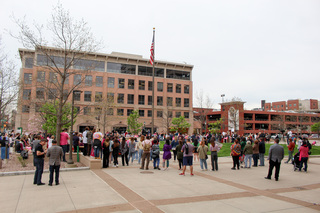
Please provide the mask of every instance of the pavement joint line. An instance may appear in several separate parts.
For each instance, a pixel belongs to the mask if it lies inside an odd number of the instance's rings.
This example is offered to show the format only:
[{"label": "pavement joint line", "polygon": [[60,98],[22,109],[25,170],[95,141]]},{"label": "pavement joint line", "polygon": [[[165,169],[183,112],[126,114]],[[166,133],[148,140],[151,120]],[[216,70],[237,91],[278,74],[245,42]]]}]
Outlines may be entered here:
[{"label": "pavement joint line", "polygon": [[62,181],[65,188],[71,201],[73,206],[76,211],[77,211],[77,209],[70,194],[68,189],[65,183],[62,176],[58,177],[61,178],[60,181],[62,178],[63,181]]},{"label": "pavement joint line", "polygon": [[17,212],[17,208],[19,203],[22,192],[23,189],[25,184],[26,178],[26,176],[24,176],[24,178],[21,189],[19,195],[18,200],[17,198],[17,203],[15,207],[15,212]]},{"label": "pavement joint line", "polygon": [[[25,175],[34,174],[35,172],[35,170],[27,170],[25,171],[21,171],[5,172],[0,172],[0,177],[3,176],[8,176]],[[91,168],[87,167],[78,167],[76,168],[61,168],[60,171],[61,172],[78,171],[81,170],[88,170]],[[44,170],[43,173],[49,173],[49,170]]]}]

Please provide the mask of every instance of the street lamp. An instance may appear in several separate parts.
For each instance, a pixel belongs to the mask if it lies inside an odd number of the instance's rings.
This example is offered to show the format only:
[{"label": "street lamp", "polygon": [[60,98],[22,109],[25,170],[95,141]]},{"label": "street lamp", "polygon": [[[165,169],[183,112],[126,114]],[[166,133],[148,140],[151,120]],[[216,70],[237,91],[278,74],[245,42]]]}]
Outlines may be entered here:
[{"label": "street lamp", "polygon": [[74,94],[80,95],[83,92],[79,90],[73,90],[72,95],[72,100],[71,117],[71,125],[70,136],[69,153],[69,158],[67,162],[69,164],[74,164],[72,157],[72,153],[73,137],[73,126],[74,110]]}]

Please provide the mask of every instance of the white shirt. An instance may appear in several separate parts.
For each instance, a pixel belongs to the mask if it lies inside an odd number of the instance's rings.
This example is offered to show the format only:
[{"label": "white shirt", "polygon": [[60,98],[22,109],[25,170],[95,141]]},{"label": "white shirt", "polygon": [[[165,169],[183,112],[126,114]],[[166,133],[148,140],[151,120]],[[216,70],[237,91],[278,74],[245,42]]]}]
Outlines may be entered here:
[{"label": "white shirt", "polygon": [[83,132],[83,143],[86,144],[87,144],[87,130]]}]

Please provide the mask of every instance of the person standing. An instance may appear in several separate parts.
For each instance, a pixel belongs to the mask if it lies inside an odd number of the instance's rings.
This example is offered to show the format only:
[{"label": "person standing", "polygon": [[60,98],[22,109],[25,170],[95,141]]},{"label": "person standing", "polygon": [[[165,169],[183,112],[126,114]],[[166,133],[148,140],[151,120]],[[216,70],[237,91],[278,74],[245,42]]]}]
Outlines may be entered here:
[{"label": "person standing", "polygon": [[292,138],[289,138],[288,151],[288,155],[289,153],[288,160],[284,163],[288,163],[291,159],[291,162],[293,162],[293,154],[295,146],[295,144],[292,140]]},{"label": "person standing", "polygon": [[121,146],[120,144],[120,149],[122,161],[122,166],[125,166],[125,163],[128,167],[128,154],[129,150],[128,145],[126,141],[126,138],[124,137],[122,137]]},{"label": "person standing", "polygon": [[129,147],[129,160],[128,158],[129,162],[131,157],[131,163],[132,165],[136,152],[137,154],[136,145],[137,147],[135,140],[135,138],[133,137],[130,138]]},{"label": "person standing", "polygon": [[212,171],[218,171],[218,153],[221,148],[222,147],[219,147],[217,143],[215,141],[215,137],[212,137],[210,141],[210,147],[211,155],[211,159]]},{"label": "person standing", "polygon": [[304,141],[299,150],[300,153],[299,158],[300,163],[299,170],[300,172],[302,168],[302,166],[304,163],[304,171],[307,172],[308,165],[307,165],[309,154],[309,149],[307,145],[307,142]]},{"label": "person standing", "polygon": [[[207,156],[208,148],[205,143],[205,141],[201,141],[200,144],[201,145],[197,148],[197,152],[199,153],[200,162],[200,166],[202,170],[203,172],[205,167],[205,171],[207,171]],[[204,168],[203,166],[204,164]]]},{"label": "person standing", "polygon": [[232,144],[230,148],[231,150],[231,154],[233,161],[233,167],[230,169],[235,170],[237,166],[238,171],[240,168],[239,158],[241,154],[241,145],[239,143],[239,138],[236,138],[234,144]]},{"label": "person standing", "polygon": [[143,135],[141,135],[140,139],[137,144],[138,154],[139,155],[138,158],[138,164],[140,164],[143,153],[143,148],[142,144],[145,139],[145,136]]},{"label": "person standing", "polygon": [[38,186],[42,185],[46,185],[45,184],[41,182],[43,170],[44,164],[44,159],[45,155],[47,152],[47,150],[44,151],[43,148],[46,142],[46,139],[41,139],[40,143],[37,144],[35,148],[35,158],[34,162],[36,167],[36,170],[34,176],[34,181],[33,183],[38,185]]},{"label": "person standing", "polygon": [[68,146],[69,134],[67,132],[68,129],[66,127],[63,131],[63,132],[60,133],[60,146],[62,147],[63,151],[63,161],[66,162],[65,155],[66,151],[67,153]]},{"label": "person standing", "polygon": [[150,151],[152,144],[152,142],[150,140],[150,136],[147,136],[145,141],[142,142],[143,152],[142,156],[142,160],[140,169],[144,170],[145,160],[147,161],[146,164],[146,170],[148,170],[149,163],[150,159]]},{"label": "person standing", "polygon": [[259,143],[258,145],[259,141],[258,140],[254,140],[253,151],[253,156],[252,154],[254,165],[253,163],[253,167],[257,167],[258,166],[259,152]]},{"label": "person standing", "polygon": [[160,160],[160,152],[159,143],[156,139],[155,144],[152,145],[152,154],[154,169],[156,169],[160,170],[159,166]]},{"label": "person standing", "polygon": [[[170,140],[168,139],[167,138],[163,148],[164,153],[163,154],[163,170],[164,170],[168,169],[169,165],[169,161],[171,158],[171,150],[172,148],[170,144]],[[165,164],[166,162],[166,166]]]},{"label": "person standing", "polygon": [[183,144],[182,140],[179,140],[179,146],[178,144],[176,148],[177,154],[177,159],[179,163],[179,170],[182,170],[183,162],[183,152],[181,151]]},{"label": "person standing", "polygon": [[102,144],[101,142],[103,138],[103,134],[100,132],[100,128],[98,131],[93,134],[94,143],[93,141],[94,155],[95,159],[100,159],[99,155],[101,148],[101,144]]},{"label": "person standing", "polygon": [[87,156],[91,156],[92,145],[93,139],[93,134],[92,130],[88,130],[86,135],[87,139]]},{"label": "person standing", "polygon": [[83,142],[84,146],[83,151],[83,155],[86,156],[88,151],[88,145],[87,132],[89,131],[89,127],[86,127],[85,130],[82,135],[83,135]]},{"label": "person standing", "polygon": [[[244,148],[243,153],[245,156],[245,167],[243,168],[251,168],[252,161],[253,149],[252,144],[251,146],[251,142],[252,141],[248,140],[245,147]],[[249,166],[248,166],[247,162],[248,163],[249,160]]]},{"label": "person standing", "polygon": [[115,137],[113,141],[112,148],[112,152],[114,167],[118,167],[118,158],[120,150],[120,143],[118,139],[118,137]]},{"label": "person standing", "polygon": [[190,138],[188,138],[187,141],[187,143],[182,146],[181,152],[183,152],[183,171],[178,175],[185,175],[186,167],[186,166],[190,166],[190,175],[193,176],[194,176],[193,171],[193,151],[195,147],[191,144]]},{"label": "person standing", "polygon": [[279,139],[277,138],[276,137],[274,145],[271,146],[269,150],[268,161],[269,159],[269,171],[267,177],[264,178],[267,179],[271,179],[273,169],[275,166],[275,180],[278,181],[279,177],[279,176],[281,161],[284,157],[284,148],[280,145],[279,144]]},{"label": "person standing", "polygon": [[55,181],[56,185],[59,185],[59,176],[60,164],[60,160],[63,155],[63,151],[61,147],[57,146],[57,142],[56,140],[52,140],[52,145],[48,150],[46,156],[49,157],[49,169],[50,173],[49,178],[49,186],[52,186],[53,180],[53,176],[55,172]]},{"label": "person standing", "polygon": [[79,133],[77,132],[75,132],[73,136],[73,142],[74,152],[77,152],[77,147],[78,147],[80,142]]},{"label": "person standing", "polygon": [[110,141],[109,137],[105,137],[103,143],[102,148],[103,146],[103,168],[107,168],[109,167],[109,163],[110,147]]},{"label": "person standing", "polygon": [[176,161],[177,154],[176,147],[179,143],[178,141],[178,137],[174,137],[174,140],[172,140],[171,145],[174,156],[174,161]]},{"label": "person standing", "polygon": [[259,148],[259,156],[260,162],[259,166],[264,166],[264,162],[265,146],[264,137],[260,137]]}]

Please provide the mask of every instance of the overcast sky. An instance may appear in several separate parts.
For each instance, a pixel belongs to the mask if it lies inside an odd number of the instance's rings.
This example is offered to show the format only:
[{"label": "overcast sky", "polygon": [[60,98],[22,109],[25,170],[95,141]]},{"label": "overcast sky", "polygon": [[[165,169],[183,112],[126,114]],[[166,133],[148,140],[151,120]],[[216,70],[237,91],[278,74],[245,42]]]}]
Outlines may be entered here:
[{"label": "overcast sky", "polygon": [[[104,40],[104,47],[100,52],[104,53],[121,52],[141,55],[145,58],[149,58],[153,27],[156,27],[155,59],[194,65],[193,74],[193,87],[194,97],[201,91],[212,99],[215,108],[220,108],[221,94],[225,94],[226,100],[237,96],[246,102],[245,108],[250,109],[260,106],[260,101],[264,99],[269,102],[293,99],[320,99],[320,0],[312,0],[297,1],[291,0],[271,0],[189,1],[166,0],[156,1],[147,0],[109,1],[103,1],[61,0],[63,7],[70,11],[72,17],[79,19],[83,18],[90,25],[95,38]],[[19,42],[8,35],[7,30],[17,32],[17,28],[10,17],[13,13],[18,18],[26,17],[29,23],[37,22],[45,25],[50,18],[53,6],[57,4],[56,0],[49,1],[37,0],[27,1],[19,0],[1,1],[0,14],[0,31],[5,48],[11,58],[16,60],[17,66],[22,66],[17,57],[18,48],[24,47]],[[198,105],[194,100],[194,106]]]}]

